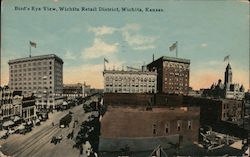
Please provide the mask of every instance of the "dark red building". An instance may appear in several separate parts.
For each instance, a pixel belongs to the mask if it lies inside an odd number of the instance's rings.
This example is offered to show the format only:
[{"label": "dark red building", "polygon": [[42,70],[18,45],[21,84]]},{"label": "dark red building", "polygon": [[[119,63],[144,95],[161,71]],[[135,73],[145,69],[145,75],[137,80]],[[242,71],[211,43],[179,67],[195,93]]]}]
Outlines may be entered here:
[{"label": "dark red building", "polygon": [[170,57],[164,56],[160,58],[147,65],[148,69],[151,70],[157,70],[157,89],[159,93],[169,93],[182,94],[186,95],[188,94],[189,82],[190,64],[190,60],[189,59],[185,59]]}]

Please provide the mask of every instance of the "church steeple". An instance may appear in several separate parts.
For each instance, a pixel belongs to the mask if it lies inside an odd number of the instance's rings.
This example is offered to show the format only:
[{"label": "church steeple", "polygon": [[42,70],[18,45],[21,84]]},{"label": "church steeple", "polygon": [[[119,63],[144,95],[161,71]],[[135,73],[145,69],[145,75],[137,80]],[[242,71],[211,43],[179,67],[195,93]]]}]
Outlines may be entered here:
[{"label": "church steeple", "polygon": [[229,63],[228,64],[226,68],[225,75],[224,85],[231,84],[232,82],[232,69]]}]

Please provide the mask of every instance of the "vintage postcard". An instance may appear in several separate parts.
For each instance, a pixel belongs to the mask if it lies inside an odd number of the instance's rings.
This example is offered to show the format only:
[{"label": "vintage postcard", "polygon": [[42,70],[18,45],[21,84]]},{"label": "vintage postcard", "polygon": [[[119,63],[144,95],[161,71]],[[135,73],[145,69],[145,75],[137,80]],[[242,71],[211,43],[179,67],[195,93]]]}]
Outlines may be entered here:
[{"label": "vintage postcard", "polygon": [[1,32],[0,111],[0,157],[155,157],[178,156],[249,156],[250,130],[250,120],[249,29],[249,0],[105,0],[1,0]]}]

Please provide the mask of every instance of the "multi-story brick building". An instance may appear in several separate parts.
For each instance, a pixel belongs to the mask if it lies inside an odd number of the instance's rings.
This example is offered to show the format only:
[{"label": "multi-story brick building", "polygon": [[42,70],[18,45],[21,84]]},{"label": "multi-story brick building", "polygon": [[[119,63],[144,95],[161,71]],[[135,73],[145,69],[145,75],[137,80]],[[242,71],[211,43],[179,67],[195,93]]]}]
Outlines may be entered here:
[{"label": "multi-story brick building", "polygon": [[35,103],[36,101],[34,97],[24,97],[22,101],[22,111],[21,115],[24,121],[28,122],[29,121],[35,120],[37,118],[36,115],[36,110]]},{"label": "multi-story brick building", "polygon": [[55,107],[56,101],[55,97],[63,93],[63,60],[54,54],[50,54],[48,55],[43,55],[17,59],[11,60],[8,62],[9,66],[9,85],[11,90],[18,90],[23,91],[23,96],[29,96],[33,93],[41,99],[37,99],[37,104],[38,108]]},{"label": "multi-story brick building", "polygon": [[[160,144],[163,148],[170,147],[169,143],[184,145],[188,145],[195,141],[198,141],[200,122],[200,106],[189,106],[183,103],[183,95],[170,95],[164,94],[142,93],[104,93],[103,102],[106,107],[107,105],[107,110],[101,119],[100,151],[119,151],[120,148],[128,147],[132,149],[131,151],[145,151],[152,150]],[[147,146],[145,147],[145,142]]]},{"label": "multi-story brick building", "polygon": [[22,100],[21,91],[13,91],[8,88],[8,86],[4,86],[6,87],[0,87],[0,128],[4,121],[6,121],[15,116],[21,116],[22,104]]},{"label": "multi-story brick building", "polygon": [[140,70],[135,71],[131,71],[127,70],[128,71],[120,70],[121,71],[115,70],[104,70],[103,74],[104,78],[104,92],[107,93],[156,93],[157,74],[156,71],[150,71],[146,70],[138,71]]},{"label": "multi-story brick building", "polygon": [[147,65],[147,66],[150,70],[157,70],[157,75],[158,73],[157,80],[157,89],[159,93],[167,93],[184,94],[188,94],[189,82],[190,65],[190,61],[189,59],[185,59],[170,57],[163,56]]},{"label": "multi-story brick building", "polygon": [[[166,107],[162,106],[152,107],[152,110],[148,111],[145,106],[130,107],[126,105],[116,106],[108,106],[108,109],[101,121],[101,133],[102,137],[113,138],[120,137],[118,138],[125,137],[145,137],[166,136],[178,134],[182,134],[184,138],[191,141],[198,141],[199,119],[200,112],[199,111],[199,107]],[[138,131],[142,129],[144,131]]]},{"label": "multi-story brick building", "polygon": [[[137,105],[135,103],[133,107],[125,105],[109,105],[107,111],[102,118],[101,121],[100,151],[118,151],[122,148],[127,147],[131,148],[131,151],[145,151],[152,150],[159,145],[163,146],[163,148],[171,147],[169,143],[173,143],[177,145],[190,145],[193,141],[198,141],[199,131],[199,115],[200,117],[199,107],[178,107],[154,106],[151,110],[147,110],[147,105]],[[145,140],[147,147],[142,147],[145,146]]]},{"label": "multi-story brick building", "polygon": [[189,104],[191,106],[200,106],[201,114],[201,124],[206,125],[216,125],[216,123],[224,122],[228,122],[230,123],[239,125],[243,123],[242,118],[243,111],[244,107],[243,106],[243,102],[239,100],[227,99],[217,99],[207,98],[189,97],[185,97],[184,102],[185,104]]},{"label": "multi-story brick building", "polygon": [[21,91],[13,91],[11,90],[7,87],[2,87],[4,88],[0,88],[0,112],[1,118],[5,119],[6,118],[10,118],[12,116],[16,115],[20,115],[21,110],[21,106],[22,100]]}]

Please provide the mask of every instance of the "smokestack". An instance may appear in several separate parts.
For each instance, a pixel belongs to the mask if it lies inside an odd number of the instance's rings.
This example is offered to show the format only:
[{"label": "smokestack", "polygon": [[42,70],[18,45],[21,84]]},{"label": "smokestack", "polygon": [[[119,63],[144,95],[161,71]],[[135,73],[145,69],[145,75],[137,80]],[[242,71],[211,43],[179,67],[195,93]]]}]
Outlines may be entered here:
[{"label": "smokestack", "polygon": [[154,60],[154,53],[153,55],[153,62]]}]

